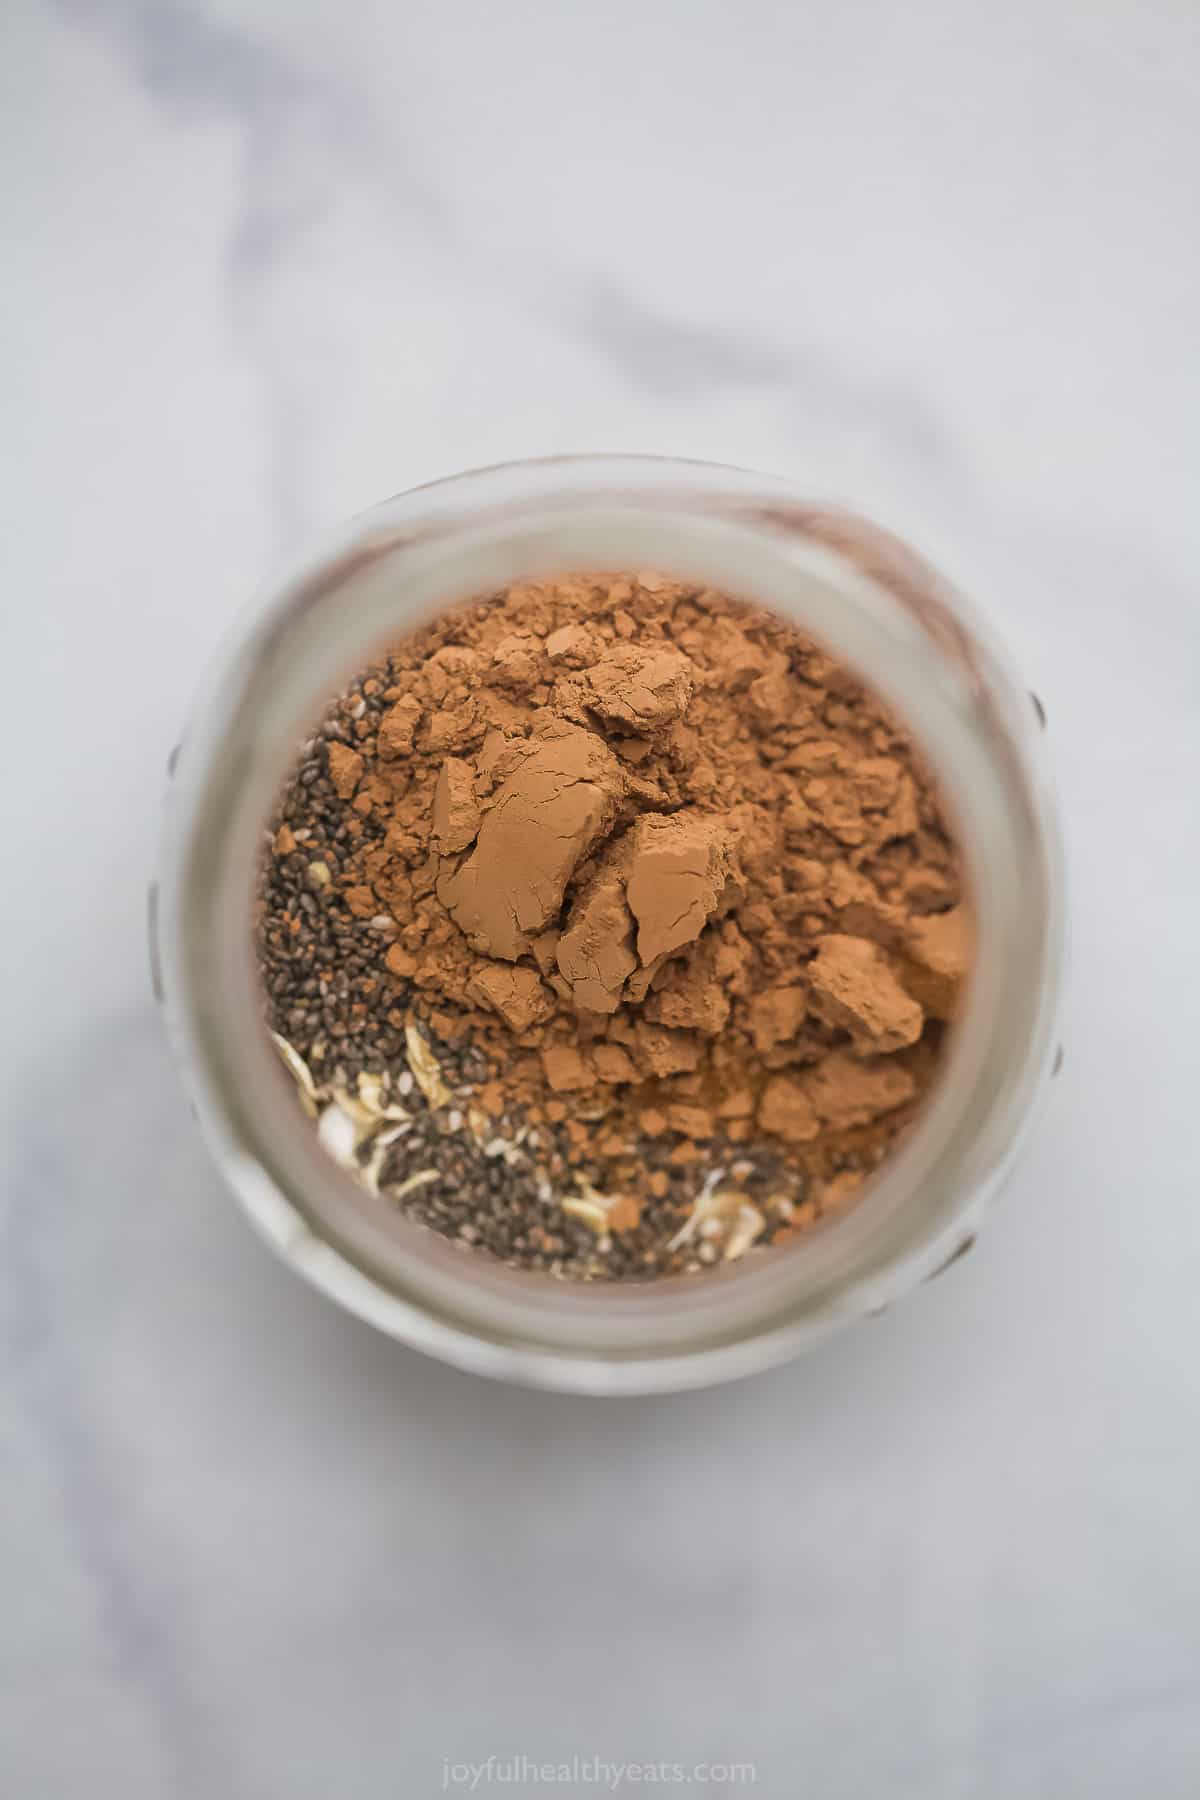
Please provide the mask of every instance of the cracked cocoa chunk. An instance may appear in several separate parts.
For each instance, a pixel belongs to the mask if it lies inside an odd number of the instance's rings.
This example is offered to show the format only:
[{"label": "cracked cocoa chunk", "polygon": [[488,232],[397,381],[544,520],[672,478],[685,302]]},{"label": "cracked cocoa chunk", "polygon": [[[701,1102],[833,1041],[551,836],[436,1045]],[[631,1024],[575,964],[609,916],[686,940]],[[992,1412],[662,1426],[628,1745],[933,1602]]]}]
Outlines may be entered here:
[{"label": "cracked cocoa chunk", "polygon": [[511,961],[530,949],[532,938],[557,917],[567,884],[580,861],[611,826],[625,784],[621,766],[597,735],[566,723],[542,738],[492,796],[480,826],[475,849],[463,865],[437,881],[438,896],[477,951]]},{"label": "cracked cocoa chunk", "polygon": [[921,1008],[900,983],[883,950],[872,940],[834,933],[819,939],[817,956],[807,969],[814,1006],[831,1025],[844,1028],[858,1046],[880,1052],[896,1051],[919,1040],[925,1019]]}]

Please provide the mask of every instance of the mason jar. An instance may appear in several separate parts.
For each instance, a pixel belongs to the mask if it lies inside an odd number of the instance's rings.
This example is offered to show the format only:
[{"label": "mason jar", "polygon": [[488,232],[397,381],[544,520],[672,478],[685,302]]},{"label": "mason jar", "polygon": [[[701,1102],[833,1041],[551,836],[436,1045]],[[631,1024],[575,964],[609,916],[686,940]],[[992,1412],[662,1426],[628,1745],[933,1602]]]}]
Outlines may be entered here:
[{"label": "mason jar", "polygon": [[[246,1213],[283,1260],[338,1304],[415,1348],[485,1375],[584,1393],[679,1390],[746,1374],[789,1357],[843,1325],[881,1311],[968,1248],[1020,1147],[1053,1064],[1063,922],[1060,854],[1039,707],[976,612],[910,549],[856,516],[808,503],[782,481],[731,468],[643,457],[583,457],[512,464],[456,476],[388,500],[351,521],[260,598],[208,673],[172,767],[165,848],[152,900],[152,961],[174,1056],[213,1155]],[[851,667],[894,711],[926,758],[961,850],[976,923],[976,963],[933,1090],[916,1122],[849,1207],[794,1240],[711,1271],[634,1283],[571,1283],[467,1254],[344,1175],[307,1128],[265,1027],[251,921],[265,830],[287,771],[330,697],[383,647],[451,605],[521,580],[581,569],[622,571],[649,567],[770,607]]]}]

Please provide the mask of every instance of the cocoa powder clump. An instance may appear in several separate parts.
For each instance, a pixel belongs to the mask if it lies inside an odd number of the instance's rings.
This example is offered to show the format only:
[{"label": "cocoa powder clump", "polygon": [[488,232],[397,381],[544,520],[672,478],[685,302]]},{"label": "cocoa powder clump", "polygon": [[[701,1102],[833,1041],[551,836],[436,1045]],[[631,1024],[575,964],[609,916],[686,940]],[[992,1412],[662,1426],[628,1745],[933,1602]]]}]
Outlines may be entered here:
[{"label": "cocoa powder clump", "polygon": [[[649,573],[522,583],[454,610],[396,645],[332,708],[315,780],[299,775],[286,793],[268,861],[260,940],[275,1026],[303,1054],[398,1074],[400,1025],[413,1020],[461,1059],[460,1101],[545,1141],[544,1181],[632,1199],[590,1217],[586,1228],[619,1245],[617,1274],[704,1265],[697,1248],[669,1252],[709,1167],[737,1165],[742,1203],[761,1213],[760,1243],[794,1233],[846,1200],[911,1121],[932,1080],[971,965],[971,918],[955,847],[912,739],[850,672],[774,614],[713,591]],[[343,961],[311,977],[320,1006],[276,1002],[299,910],[285,877],[306,854],[297,830],[319,800],[330,881],[309,899],[332,923]],[[555,1266],[531,1225],[510,1260]],[[330,998],[343,1032],[330,1049]]]}]

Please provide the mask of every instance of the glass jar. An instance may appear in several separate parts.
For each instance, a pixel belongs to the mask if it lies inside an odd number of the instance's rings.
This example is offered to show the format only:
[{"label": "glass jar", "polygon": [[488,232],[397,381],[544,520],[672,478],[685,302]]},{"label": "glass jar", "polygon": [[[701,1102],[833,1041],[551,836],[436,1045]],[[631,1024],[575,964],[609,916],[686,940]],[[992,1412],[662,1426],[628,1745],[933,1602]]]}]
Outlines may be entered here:
[{"label": "glass jar", "polygon": [[[341,1305],[417,1348],[483,1374],[571,1390],[604,1393],[681,1389],[748,1373],[788,1357],[841,1325],[880,1310],[962,1253],[1010,1166],[1051,1066],[1063,923],[1059,847],[1037,705],[972,609],[907,548],[856,517],[807,504],[782,482],[740,470],[652,458],[586,457],[503,465],[419,488],[359,515],[262,599],[210,673],[173,766],[164,862],[152,900],[155,973],[175,1056],[213,1153],[247,1213],[283,1259]],[[917,1123],[849,1209],[789,1244],[706,1273],[635,1284],[569,1284],[469,1255],[350,1181],[301,1126],[292,1085],[263,1028],[250,919],[265,825],[285,773],[328,698],[384,645],[449,605],[517,580],[574,569],[659,568],[773,607],[857,670],[907,724],[934,773],[963,852],[977,916],[977,962],[941,1077]]]}]

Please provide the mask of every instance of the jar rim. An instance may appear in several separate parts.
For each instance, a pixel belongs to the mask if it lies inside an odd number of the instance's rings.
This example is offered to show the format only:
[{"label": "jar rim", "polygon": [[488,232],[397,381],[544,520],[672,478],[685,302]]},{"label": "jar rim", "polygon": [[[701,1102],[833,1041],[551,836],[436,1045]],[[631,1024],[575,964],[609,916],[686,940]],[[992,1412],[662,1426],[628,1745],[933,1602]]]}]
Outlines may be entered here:
[{"label": "jar rim", "polygon": [[[341,1303],[407,1342],[465,1367],[546,1386],[611,1393],[699,1385],[774,1363],[848,1319],[879,1310],[957,1253],[1012,1161],[1052,1054],[1062,923],[1060,849],[1040,734],[1028,695],[973,609],[904,545],[842,509],[814,506],[777,478],[669,458],[606,456],[544,459],[455,475],[384,502],[350,521],[262,596],[210,672],[183,743],[171,793],[159,909],[159,947],[171,1037],[211,1146],[247,1212],[287,1261]],[[249,918],[264,825],[289,759],[327,697],[384,642],[458,600],[557,569],[661,567],[769,606],[812,634],[877,689],[913,732],[952,813],[978,911],[977,964],[943,1075],[903,1145],[887,1159],[853,1207],[792,1245],[720,1271],[641,1284],[564,1284],[467,1255],[362,1194],[294,1124],[294,1104],[261,1024]]]}]

